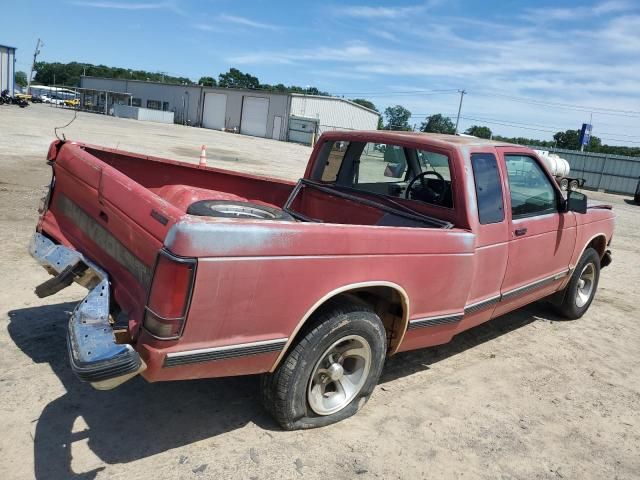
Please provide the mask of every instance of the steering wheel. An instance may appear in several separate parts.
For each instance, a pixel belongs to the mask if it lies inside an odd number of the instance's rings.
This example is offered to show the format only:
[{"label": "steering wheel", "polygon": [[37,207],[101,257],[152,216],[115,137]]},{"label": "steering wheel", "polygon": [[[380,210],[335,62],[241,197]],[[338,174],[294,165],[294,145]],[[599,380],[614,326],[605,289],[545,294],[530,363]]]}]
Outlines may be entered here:
[{"label": "steering wheel", "polygon": [[[421,200],[440,205],[444,202],[447,185],[445,180],[441,174],[433,170],[420,173],[411,180],[405,192],[405,198]],[[440,185],[440,188],[434,189],[428,186],[424,181],[424,178],[428,175],[434,175],[439,182],[435,185]],[[421,183],[421,187],[419,189],[413,190],[415,184],[419,179]],[[425,199],[420,197],[427,197]]]}]

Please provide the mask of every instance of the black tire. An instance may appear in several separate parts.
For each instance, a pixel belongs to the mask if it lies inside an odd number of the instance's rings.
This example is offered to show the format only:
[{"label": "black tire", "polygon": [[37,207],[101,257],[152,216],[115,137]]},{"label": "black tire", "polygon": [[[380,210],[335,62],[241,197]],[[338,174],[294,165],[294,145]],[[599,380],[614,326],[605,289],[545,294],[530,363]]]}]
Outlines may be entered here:
[{"label": "black tire", "polygon": [[559,185],[562,191],[567,191],[569,186],[569,180],[565,178],[563,178],[559,180]]},{"label": "black tire", "polygon": [[577,190],[580,186],[579,182],[578,181],[574,179],[569,182],[569,190],[573,191]]},{"label": "black tire", "polygon": [[295,221],[292,216],[280,209],[249,202],[217,200],[201,200],[190,205],[187,210],[187,214],[199,216],[230,218],[237,218],[263,220]]},{"label": "black tire", "polygon": [[[298,340],[283,359],[274,373],[262,375],[260,390],[263,405],[284,429],[289,430],[316,428],[336,423],[353,415],[366,404],[380,377],[386,355],[386,333],[380,318],[366,305],[344,298],[331,300],[310,320],[312,326],[306,331],[301,332]],[[331,347],[342,339],[354,336],[365,339],[370,348],[371,358],[370,367],[362,386],[352,400],[335,413],[320,415],[313,410],[309,402],[308,393],[312,375],[322,358]]]},{"label": "black tire", "polygon": [[[575,269],[569,282],[563,291],[562,301],[556,308],[560,314],[568,319],[577,319],[583,316],[590,306],[597,290],[600,272],[600,258],[597,252],[592,248],[587,248],[583,254]],[[581,278],[589,268],[593,268],[593,276],[592,285],[588,299],[585,304],[580,304],[578,297],[578,291]]]}]

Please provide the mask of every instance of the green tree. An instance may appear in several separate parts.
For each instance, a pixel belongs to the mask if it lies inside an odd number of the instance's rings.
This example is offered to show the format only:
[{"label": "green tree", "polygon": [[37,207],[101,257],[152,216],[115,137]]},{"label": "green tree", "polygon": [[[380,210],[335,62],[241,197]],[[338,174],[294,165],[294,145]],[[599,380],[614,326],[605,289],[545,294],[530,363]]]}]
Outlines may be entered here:
[{"label": "green tree", "polygon": [[376,107],[371,101],[364,99],[356,98],[358,99],[351,99],[350,101],[357,104],[374,111],[379,112],[379,111]]},{"label": "green tree", "polygon": [[557,132],[553,137],[556,142],[556,146],[559,148],[574,150],[579,150],[580,147],[579,142],[580,131],[576,130],[567,130],[564,132]]},{"label": "green tree", "polygon": [[440,114],[434,114],[428,118],[426,122],[422,122],[420,127],[420,131],[430,133],[455,134],[455,127],[451,119]]},{"label": "green tree", "polygon": [[137,80],[144,80],[167,83],[180,84],[190,84],[194,83],[188,77],[179,77],[157,72],[151,72],[140,70],[133,70],[120,67],[111,67],[103,65],[97,65],[75,62],[66,63],[52,62],[36,62],[35,68],[36,72],[34,79],[36,83],[47,85],[56,85],[79,86],[80,82],[80,77],[84,74],[91,76],[106,78],[119,78]]},{"label": "green tree", "polygon": [[[563,132],[557,132],[553,137],[556,142],[557,148],[560,148],[574,150],[580,150],[580,130],[567,130]],[[589,143],[586,147],[586,150],[591,151],[599,151],[601,147],[601,139],[595,136],[591,136]]]},{"label": "green tree", "polygon": [[20,86],[22,87],[26,87],[28,82],[27,81],[27,75],[25,72],[21,71],[17,71],[15,74],[15,83]]},{"label": "green tree", "polygon": [[203,76],[205,77],[201,77],[198,81],[198,84],[205,86],[212,87],[217,85],[217,84],[216,80],[212,77],[208,76]]},{"label": "green tree", "polygon": [[534,139],[523,137],[507,137],[493,134],[493,139],[502,142],[515,144],[529,146],[533,146],[544,147],[549,148],[554,147],[555,142],[552,140],[544,140]]},{"label": "green tree", "polygon": [[488,139],[492,138],[492,132],[490,128],[485,126],[479,126],[475,125],[468,128],[465,132],[466,134],[471,135],[480,138]]},{"label": "green tree", "polygon": [[259,89],[260,85],[258,78],[247,73],[244,73],[235,68],[231,68],[227,73],[220,74],[218,78],[218,84],[220,87],[231,88]]},{"label": "green tree", "polygon": [[408,122],[411,116],[411,112],[404,107],[400,105],[395,105],[397,106],[387,107],[384,112],[387,122],[384,128],[386,130],[395,130],[410,131],[412,130]]}]

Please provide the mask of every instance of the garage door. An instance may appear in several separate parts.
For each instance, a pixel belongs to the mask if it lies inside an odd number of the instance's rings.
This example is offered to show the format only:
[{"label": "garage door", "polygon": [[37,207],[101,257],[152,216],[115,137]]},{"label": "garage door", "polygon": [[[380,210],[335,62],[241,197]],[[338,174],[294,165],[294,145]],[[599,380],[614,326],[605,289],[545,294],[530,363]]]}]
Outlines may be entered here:
[{"label": "garage door", "polygon": [[226,108],[227,96],[226,94],[212,93],[206,93],[203,112],[203,127],[213,129],[221,129],[225,127]]},{"label": "garage door", "polygon": [[262,137],[266,137],[269,102],[269,98],[257,97],[244,97],[243,104],[241,124],[241,133],[247,135]]}]

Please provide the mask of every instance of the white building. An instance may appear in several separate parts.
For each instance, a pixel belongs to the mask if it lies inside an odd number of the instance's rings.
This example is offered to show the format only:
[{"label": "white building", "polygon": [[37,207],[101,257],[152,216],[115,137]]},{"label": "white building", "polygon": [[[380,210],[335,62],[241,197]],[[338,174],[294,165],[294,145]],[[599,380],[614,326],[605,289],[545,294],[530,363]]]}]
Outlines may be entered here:
[{"label": "white building", "polygon": [[112,93],[120,91],[122,100],[125,94],[131,106],[174,113],[174,122],[206,128],[236,131],[242,134],[278,140],[312,144],[322,132],[337,130],[377,130],[379,113],[342,98],[283,93],[257,89],[253,90],[189,85],[182,85],[123,79],[111,79],[81,76],[81,88],[111,93],[107,95],[98,95],[94,103],[107,113],[116,101]]},{"label": "white building", "polygon": [[15,83],[15,54],[16,48],[8,46],[0,45],[0,92],[6,89],[9,90],[10,95],[14,95]]},{"label": "white building", "polygon": [[336,97],[331,97],[297,94],[292,94],[290,115],[318,120],[318,133],[320,134],[326,131],[341,130],[376,130],[378,125],[379,113],[348,100]]}]

